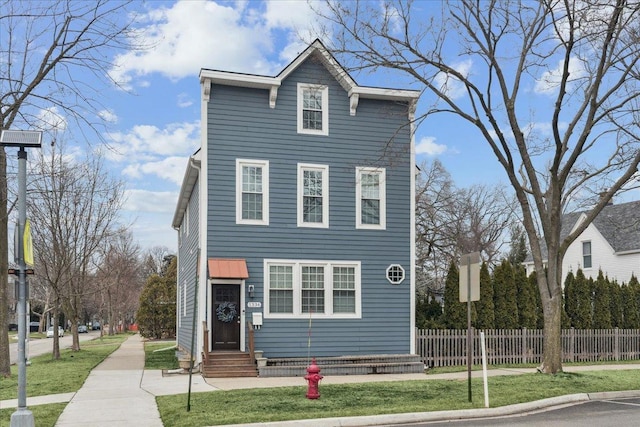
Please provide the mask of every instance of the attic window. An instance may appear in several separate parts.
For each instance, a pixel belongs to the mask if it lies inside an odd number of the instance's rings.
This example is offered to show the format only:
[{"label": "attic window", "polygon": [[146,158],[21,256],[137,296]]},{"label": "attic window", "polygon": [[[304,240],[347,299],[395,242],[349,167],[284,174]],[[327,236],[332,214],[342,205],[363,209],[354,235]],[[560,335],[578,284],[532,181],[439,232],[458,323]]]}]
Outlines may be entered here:
[{"label": "attic window", "polygon": [[298,83],[298,94],[297,123],[298,133],[322,135],[328,135],[328,86]]}]

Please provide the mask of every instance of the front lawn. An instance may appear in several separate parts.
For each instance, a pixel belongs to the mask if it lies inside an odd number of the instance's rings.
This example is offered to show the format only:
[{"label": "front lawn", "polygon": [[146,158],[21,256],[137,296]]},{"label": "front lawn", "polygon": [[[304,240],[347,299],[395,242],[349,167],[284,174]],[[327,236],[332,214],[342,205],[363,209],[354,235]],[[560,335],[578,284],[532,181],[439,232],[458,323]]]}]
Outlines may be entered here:
[{"label": "front lawn", "polygon": [[[113,336],[106,336],[82,343],[80,352],[76,352],[66,349],[60,351],[61,356],[59,360],[53,360],[50,353],[45,354],[31,358],[31,365],[27,367],[27,396],[35,396],[64,393],[77,391],[82,385],[92,369],[100,363],[110,354],[118,348],[128,335],[122,334]],[[12,374],[10,378],[2,380],[0,387],[0,400],[13,399],[17,398],[17,365],[11,366]]]},{"label": "front lawn", "polygon": [[175,341],[148,341],[144,343],[145,357],[145,369],[152,369],[169,370],[178,368],[178,361],[175,354],[176,350]]},{"label": "front lawn", "polygon": [[[335,385],[320,386],[321,397],[317,400],[306,399],[306,385],[301,377],[301,386],[295,387],[223,391],[191,394],[191,412],[186,411],[187,395],[161,396],[156,398],[164,425],[175,427],[197,427],[223,424],[252,423],[317,418],[466,409],[485,407],[481,379],[472,380],[473,403],[468,403],[467,380],[426,380]],[[556,375],[530,374],[489,378],[490,406],[495,407],[531,401],[568,394],[640,389],[640,373],[636,370],[598,371],[575,374],[564,373]]]}]

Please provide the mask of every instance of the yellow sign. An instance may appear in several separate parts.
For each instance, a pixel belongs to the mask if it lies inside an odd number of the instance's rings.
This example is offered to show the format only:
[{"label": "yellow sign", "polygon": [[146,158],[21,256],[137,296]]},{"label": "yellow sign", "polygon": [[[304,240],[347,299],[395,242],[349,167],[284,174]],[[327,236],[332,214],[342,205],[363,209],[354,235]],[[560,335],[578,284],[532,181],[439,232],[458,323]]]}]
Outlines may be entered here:
[{"label": "yellow sign", "polygon": [[31,228],[30,221],[27,219],[25,222],[25,227],[23,235],[24,260],[26,265],[30,266],[34,266],[33,251],[33,246],[31,234]]}]

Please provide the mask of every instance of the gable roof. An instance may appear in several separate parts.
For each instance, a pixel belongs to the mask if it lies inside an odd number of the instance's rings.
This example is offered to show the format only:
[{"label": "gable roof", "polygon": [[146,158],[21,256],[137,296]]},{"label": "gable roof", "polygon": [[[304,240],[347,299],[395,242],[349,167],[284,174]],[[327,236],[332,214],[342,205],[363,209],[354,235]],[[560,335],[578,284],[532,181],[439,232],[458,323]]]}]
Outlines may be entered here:
[{"label": "gable roof", "polygon": [[270,91],[269,100],[270,108],[275,108],[278,89],[283,81],[295,70],[310,57],[318,58],[325,67],[334,77],[348,94],[350,98],[350,114],[355,115],[360,98],[378,99],[392,101],[407,102],[409,106],[409,116],[413,119],[417,102],[422,91],[412,90],[383,88],[359,86],[320,41],[317,39],[311,44],[277,75],[273,77],[215,70],[203,68],[200,72],[200,81],[205,87],[205,96],[208,96],[209,89],[205,83],[265,89]]},{"label": "gable roof", "polygon": [[[613,248],[616,253],[634,252],[640,250],[640,201],[636,201],[621,204],[605,206],[598,216],[594,219],[593,224]],[[585,213],[581,213],[580,219],[584,218]]]},{"label": "gable roof", "polygon": [[[617,254],[621,254],[640,251],[640,201],[616,204],[606,205],[592,223],[611,246]],[[562,225],[560,239],[562,240],[568,236],[578,223],[584,220],[588,211],[580,211],[562,215]],[[543,259],[547,259],[547,248],[543,245],[542,250]],[[528,254],[525,263],[529,263],[533,262],[532,254]]]}]

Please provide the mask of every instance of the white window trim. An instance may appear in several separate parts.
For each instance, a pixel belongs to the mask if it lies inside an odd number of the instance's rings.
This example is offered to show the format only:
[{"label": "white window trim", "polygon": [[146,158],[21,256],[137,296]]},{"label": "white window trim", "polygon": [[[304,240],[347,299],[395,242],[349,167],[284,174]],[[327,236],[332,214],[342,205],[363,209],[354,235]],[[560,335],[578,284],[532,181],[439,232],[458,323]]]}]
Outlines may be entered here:
[{"label": "white window trim", "polygon": [[[307,319],[311,318],[342,319],[359,319],[362,317],[361,312],[361,263],[358,261],[329,261],[307,260],[291,260],[265,259],[263,271],[264,273],[264,287],[265,291],[264,304],[264,319]],[[292,266],[293,282],[293,313],[270,313],[269,306],[270,299],[269,276],[269,267],[272,265],[281,265]],[[324,281],[325,303],[325,313],[302,313],[302,298],[301,279],[302,275],[301,271],[303,266],[321,266],[325,268]],[[353,267],[355,271],[355,313],[333,313],[333,267]]]},{"label": "white window trim", "polygon": [[[584,270],[588,270],[593,268],[593,248],[592,241],[590,240],[586,240],[581,242],[582,258],[582,267]],[[584,247],[584,243],[589,243],[590,254],[585,254]],[[589,256],[591,265],[588,267],[585,266],[585,258],[587,255]]]},{"label": "white window trim", "polygon": [[[300,227],[323,228],[329,228],[329,166],[325,165],[298,163],[297,170],[297,226]],[[304,196],[303,191],[304,187],[303,172],[306,170],[314,170],[322,172],[323,221],[320,223],[316,223],[304,222]]]},{"label": "white window trim", "polygon": [[[386,230],[386,169],[382,168],[364,167],[356,167],[356,229],[367,229]],[[378,173],[379,177],[380,207],[380,224],[362,224],[362,194],[361,179],[363,173],[370,174]]]},{"label": "white window trim", "polygon": [[[385,274],[387,279],[390,283],[394,285],[398,285],[402,283],[405,280],[406,276],[406,272],[404,268],[399,264],[391,264],[386,270]],[[402,278],[398,281],[393,281],[389,276],[389,274],[392,269],[399,269],[402,273]]]},{"label": "white window trim", "polygon": [[[236,159],[236,224],[255,225],[269,225],[269,161],[262,160],[240,159]],[[263,215],[262,220],[244,219],[242,217],[242,166],[257,166],[262,167],[262,177]]]},{"label": "white window trim", "polygon": [[[297,132],[302,134],[325,135],[329,135],[329,123],[328,119],[329,117],[328,110],[329,112],[328,94],[328,86],[324,85],[297,83]],[[303,128],[303,94],[304,90],[310,90],[322,91],[322,130],[306,129]]]}]

